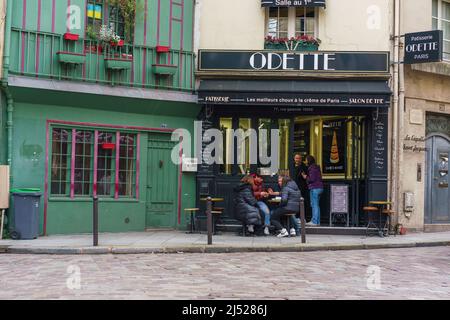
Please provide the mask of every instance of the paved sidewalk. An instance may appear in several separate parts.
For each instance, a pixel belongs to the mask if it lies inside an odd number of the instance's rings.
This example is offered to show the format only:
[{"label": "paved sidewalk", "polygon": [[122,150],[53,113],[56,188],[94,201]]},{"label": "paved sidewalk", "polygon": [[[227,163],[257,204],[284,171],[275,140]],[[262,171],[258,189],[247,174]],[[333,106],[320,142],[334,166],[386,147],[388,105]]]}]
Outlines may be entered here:
[{"label": "paved sidewalk", "polygon": [[0,253],[58,254],[130,254],[153,253],[214,253],[237,252],[287,252],[310,251],[339,250],[350,250],[436,246],[450,246],[450,232],[430,233],[413,233],[403,236],[393,236],[382,238],[375,236],[368,237],[362,236],[324,235],[307,235],[307,244],[301,244],[301,237],[279,239],[273,236],[267,237],[240,237],[233,233],[226,233],[213,237],[213,246],[207,246],[207,234],[189,234],[179,231],[153,231],[151,232],[129,233],[110,233],[100,234],[99,247],[92,247],[92,235],[72,235],[43,237],[30,241],[24,241],[4,240],[0,241]]}]

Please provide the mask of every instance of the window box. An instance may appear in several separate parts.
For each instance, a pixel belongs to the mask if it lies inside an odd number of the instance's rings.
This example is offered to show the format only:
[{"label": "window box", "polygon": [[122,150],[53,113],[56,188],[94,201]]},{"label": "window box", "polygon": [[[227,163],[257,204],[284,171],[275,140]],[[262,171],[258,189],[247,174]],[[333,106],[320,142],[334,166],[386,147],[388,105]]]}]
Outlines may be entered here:
[{"label": "window box", "polygon": [[176,74],[177,70],[178,67],[176,65],[158,64],[154,64],[152,65],[153,69],[153,73],[161,75],[172,75]]},{"label": "window box", "polygon": [[115,150],[116,146],[114,143],[104,143],[101,145],[103,150]]},{"label": "window box", "polygon": [[125,59],[109,58],[105,58],[105,65],[107,69],[114,70],[126,70],[131,69],[132,61],[131,59]]},{"label": "window box", "polygon": [[123,47],[124,45],[124,40],[119,40],[119,41],[118,43],[112,42],[109,44],[113,47]]},{"label": "window box", "polygon": [[56,54],[60,63],[71,64],[84,64],[86,59],[86,58],[85,54],[81,54],[69,52],[57,52]]},{"label": "window box", "polygon": [[103,47],[101,45],[93,44],[88,44],[86,45],[85,46],[85,53],[100,54],[104,53],[103,52]]},{"label": "window box", "polygon": [[159,53],[166,53],[170,51],[170,47],[168,46],[156,46],[156,52]]},{"label": "window box", "polygon": [[66,33],[64,35],[64,39],[70,41],[77,41],[79,40],[79,36],[78,34]]}]

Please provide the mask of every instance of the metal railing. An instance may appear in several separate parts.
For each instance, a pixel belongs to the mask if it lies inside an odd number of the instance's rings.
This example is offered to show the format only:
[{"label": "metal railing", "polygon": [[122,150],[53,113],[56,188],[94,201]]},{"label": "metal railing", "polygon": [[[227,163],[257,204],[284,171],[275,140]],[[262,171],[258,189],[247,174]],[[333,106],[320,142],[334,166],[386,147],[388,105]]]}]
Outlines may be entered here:
[{"label": "metal railing", "polygon": [[[193,52],[181,50],[170,50],[166,53],[158,54],[156,48],[137,45],[124,45],[120,47],[102,43],[94,40],[80,39],[75,41],[65,40],[63,35],[43,32],[27,31],[13,28],[11,34],[10,73],[40,78],[89,82],[103,84],[158,89],[186,91],[194,91],[194,76],[195,56]],[[63,53],[84,58],[84,63],[69,63],[61,62],[58,53]],[[128,61],[132,66],[120,69],[108,68],[107,59],[123,60]],[[153,65],[172,66],[173,74],[157,74]]]}]

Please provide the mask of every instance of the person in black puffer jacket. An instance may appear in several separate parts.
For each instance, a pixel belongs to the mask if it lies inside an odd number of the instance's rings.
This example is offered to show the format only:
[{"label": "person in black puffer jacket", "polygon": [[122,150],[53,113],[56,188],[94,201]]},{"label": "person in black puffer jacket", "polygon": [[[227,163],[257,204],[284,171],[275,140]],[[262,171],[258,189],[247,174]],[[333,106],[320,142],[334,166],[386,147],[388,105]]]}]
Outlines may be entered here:
[{"label": "person in black puffer jacket", "polygon": [[[277,237],[284,237],[289,236],[288,230],[282,225],[281,221],[284,215],[288,213],[299,213],[300,205],[301,193],[296,183],[287,176],[282,176],[284,177],[279,177],[278,183],[282,190],[281,193],[276,193],[272,192],[271,195],[281,195],[281,202],[279,206],[273,213],[271,219],[272,223],[275,227],[280,233]],[[292,236],[296,236],[299,232],[299,226],[295,218],[291,216],[291,223],[293,224],[293,228],[289,231]]]},{"label": "person in black puffer jacket", "polygon": [[249,232],[254,234],[254,227],[262,225],[262,218],[258,207],[257,206],[257,201],[253,194],[253,178],[250,176],[246,176],[241,180],[241,184],[234,189],[235,195],[235,218],[241,221],[246,224]]}]

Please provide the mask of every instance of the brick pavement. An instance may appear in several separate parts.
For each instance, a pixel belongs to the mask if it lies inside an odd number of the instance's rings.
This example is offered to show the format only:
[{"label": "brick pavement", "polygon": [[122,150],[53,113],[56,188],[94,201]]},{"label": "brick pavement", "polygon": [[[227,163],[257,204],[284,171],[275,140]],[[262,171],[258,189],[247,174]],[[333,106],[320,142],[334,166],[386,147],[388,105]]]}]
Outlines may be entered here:
[{"label": "brick pavement", "polygon": [[[240,253],[222,254],[126,255],[89,255],[65,256],[43,255],[0,255],[0,299],[188,299],[410,299],[450,299],[450,247],[432,247],[382,250],[282,253]],[[67,281],[72,274],[67,273],[69,265],[79,267],[81,289],[70,290],[67,286]],[[380,268],[380,288],[368,289],[368,267],[374,265]],[[372,285],[377,282],[369,281]]]}]

